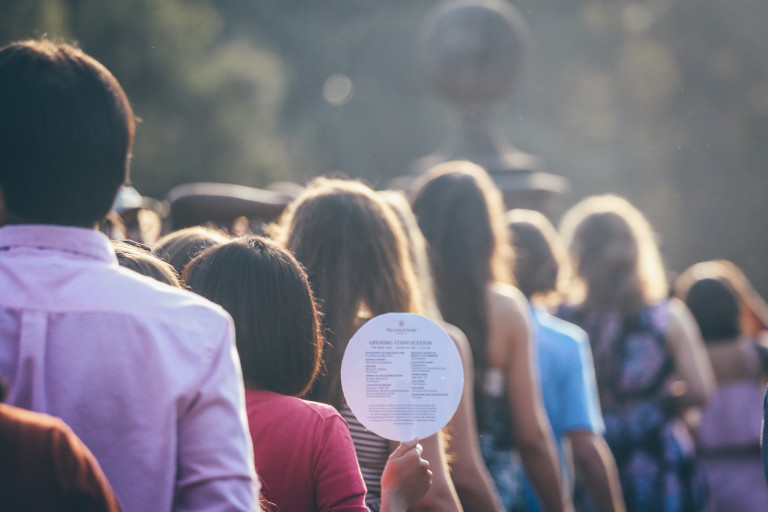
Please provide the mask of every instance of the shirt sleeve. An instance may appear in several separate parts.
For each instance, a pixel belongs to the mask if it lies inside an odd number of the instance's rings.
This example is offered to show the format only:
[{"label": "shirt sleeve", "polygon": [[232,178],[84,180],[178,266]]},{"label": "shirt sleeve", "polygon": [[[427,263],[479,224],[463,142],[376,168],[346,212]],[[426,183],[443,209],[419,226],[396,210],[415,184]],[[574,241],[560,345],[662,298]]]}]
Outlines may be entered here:
[{"label": "shirt sleeve", "polygon": [[605,428],[600,407],[593,362],[589,343],[583,330],[579,336],[572,336],[577,341],[569,358],[570,363],[567,367],[569,370],[567,388],[569,392],[569,398],[566,402],[565,425],[563,430],[585,429],[601,435]]},{"label": "shirt sleeve", "polygon": [[234,343],[234,331],[232,321],[228,320],[219,341],[215,346],[211,363],[190,406],[178,420],[178,470],[173,510],[177,512],[188,511],[255,511],[259,487],[254,468],[252,444],[248,433],[243,384],[238,355]]},{"label": "shirt sleeve", "polygon": [[366,489],[358,463],[354,446],[347,424],[341,416],[337,414],[328,418],[324,423],[318,448],[315,464],[316,472],[316,507],[319,512],[368,512],[365,502]]}]

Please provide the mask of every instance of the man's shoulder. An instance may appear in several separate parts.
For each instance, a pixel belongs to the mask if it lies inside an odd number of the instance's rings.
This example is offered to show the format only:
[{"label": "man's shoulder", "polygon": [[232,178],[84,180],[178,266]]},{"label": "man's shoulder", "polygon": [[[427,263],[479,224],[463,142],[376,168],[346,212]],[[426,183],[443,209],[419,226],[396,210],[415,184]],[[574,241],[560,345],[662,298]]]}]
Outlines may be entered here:
[{"label": "man's shoulder", "polygon": [[115,313],[121,312],[143,318],[153,322],[172,325],[177,328],[210,331],[231,321],[228,313],[220,306],[188,290],[174,287],[120,267],[115,277],[113,293],[116,299],[109,304]]},{"label": "man's shoulder", "polygon": [[15,281],[11,281],[11,268],[0,274],[0,285],[4,284],[18,292],[0,297],[0,309],[33,310],[56,315],[60,318],[80,316],[93,318],[95,314],[109,316],[112,320],[133,318],[137,323],[152,324],[166,324],[182,331],[194,330],[208,332],[219,329],[231,320],[223,308],[190,291],[171,286],[117,265],[105,262],[84,262],[80,261],[59,267],[28,266],[19,273]]},{"label": "man's shoulder", "polygon": [[125,292],[144,296],[150,302],[152,307],[174,308],[181,307],[194,307],[217,312],[224,312],[220,306],[197,294],[187,289],[174,287],[128,269],[118,267],[114,275],[115,285]]},{"label": "man's shoulder", "polygon": [[50,415],[32,411],[6,404],[0,403],[0,430],[17,429],[23,429],[28,431],[47,432],[53,430],[60,430],[68,433],[70,429],[59,419]]}]

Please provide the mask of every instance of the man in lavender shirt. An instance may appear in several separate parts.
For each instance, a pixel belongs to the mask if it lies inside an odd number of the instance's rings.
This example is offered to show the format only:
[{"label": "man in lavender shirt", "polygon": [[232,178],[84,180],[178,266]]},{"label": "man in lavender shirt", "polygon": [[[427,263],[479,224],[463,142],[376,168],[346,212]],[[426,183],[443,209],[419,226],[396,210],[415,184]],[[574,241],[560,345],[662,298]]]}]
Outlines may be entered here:
[{"label": "man in lavender shirt", "polygon": [[7,403],[61,417],[95,454],[126,512],[207,510],[211,511],[258,511],[255,496],[258,490],[244,409],[244,394],[230,317],[220,308],[199,297],[120,268],[108,239],[95,229],[112,205],[119,187],[125,182],[134,130],[133,112],[120,85],[105,67],[76,48],[44,41],[26,41],[0,48],[0,354],[0,372],[11,384]]}]

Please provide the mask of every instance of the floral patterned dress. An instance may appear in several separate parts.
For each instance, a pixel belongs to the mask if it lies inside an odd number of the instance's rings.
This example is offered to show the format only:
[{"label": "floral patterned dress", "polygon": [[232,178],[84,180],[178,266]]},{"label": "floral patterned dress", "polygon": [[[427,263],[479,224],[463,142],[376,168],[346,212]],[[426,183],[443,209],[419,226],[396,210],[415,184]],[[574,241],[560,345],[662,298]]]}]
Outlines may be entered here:
[{"label": "floral patterned dress", "polygon": [[695,458],[693,441],[689,431],[677,414],[669,390],[673,380],[674,362],[667,348],[665,336],[669,320],[669,304],[665,301],[646,308],[634,318],[626,319],[617,311],[591,311],[567,307],[561,308],[557,315],[584,328],[590,336],[602,409],[606,427],[605,438],[616,460],[628,512],[695,512],[709,510],[706,482]]},{"label": "floral patterned dress", "polygon": [[513,441],[513,434],[506,389],[504,372],[497,368],[489,368],[483,374],[481,392],[477,398],[478,408],[478,429],[480,436],[480,447],[487,467],[493,479],[506,512],[521,512],[526,510],[527,503],[523,481],[523,468],[521,459]]}]

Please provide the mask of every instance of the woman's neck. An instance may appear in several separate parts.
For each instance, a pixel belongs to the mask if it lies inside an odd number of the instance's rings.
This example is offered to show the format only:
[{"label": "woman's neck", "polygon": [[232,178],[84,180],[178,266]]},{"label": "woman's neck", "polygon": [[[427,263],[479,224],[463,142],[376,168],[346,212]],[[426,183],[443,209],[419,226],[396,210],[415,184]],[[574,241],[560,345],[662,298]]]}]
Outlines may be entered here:
[{"label": "woman's neck", "polygon": [[258,390],[262,390],[266,389],[266,388],[263,382],[255,380],[244,379],[244,387],[248,389]]}]

